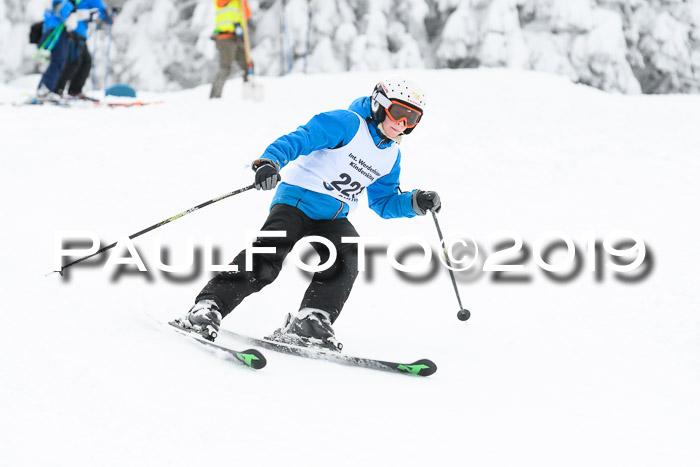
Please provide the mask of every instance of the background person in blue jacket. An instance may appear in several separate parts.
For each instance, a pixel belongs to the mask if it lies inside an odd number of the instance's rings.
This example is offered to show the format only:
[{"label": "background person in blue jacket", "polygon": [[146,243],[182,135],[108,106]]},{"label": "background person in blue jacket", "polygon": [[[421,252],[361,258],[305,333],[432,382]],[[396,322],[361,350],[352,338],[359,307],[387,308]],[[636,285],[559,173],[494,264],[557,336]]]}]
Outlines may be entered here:
[{"label": "background person in blue jacket", "polygon": [[112,24],[112,18],[107,12],[102,0],[82,0],[77,3],[76,15],[79,20],[74,31],[69,34],[69,51],[67,61],[55,87],[54,92],[59,95],[63,95],[66,84],[70,82],[68,90],[69,96],[84,99],[89,99],[83,92],[83,88],[91,71],[92,59],[87,44],[88,23],[99,19],[108,24]]},{"label": "background person in blue jacket", "polygon": [[[274,189],[280,180],[280,168],[289,165],[273,199],[270,214],[260,231],[286,231],[286,237],[260,237],[252,244],[256,248],[275,247],[276,253],[253,254],[252,271],[247,271],[245,250],[238,254],[231,264],[238,265],[238,272],[221,272],[204,287],[187,315],[176,322],[201,334],[212,341],[217,335],[221,320],[248,296],[274,281],[281,269],[283,261],[297,241],[306,236],[322,236],[334,244],[338,257],[331,267],[315,274],[303,298],[296,317],[289,314],[281,335],[300,345],[312,345],[339,351],[342,346],[336,339],[331,325],[338,317],[357,277],[357,245],[341,242],[341,237],[359,237],[347,217],[357,206],[360,198],[367,193],[370,208],[385,219],[425,215],[428,210],[439,211],[441,207],[439,195],[432,191],[399,192],[400,156],[398,145],[403,136],[412,132],[422,117],[425,105],[424,91],[412,80],[396,75],[378,82],[371,96],[356,99],[347,110],[337,110],[319,114],[293,132],[276,139],[254,163],[256,189]],[[330,257],[329,249],[317,243],[312,243],[324,264]]]},{"label": "background person in blue jacket", "polygon": [[51,54],[50,64],[42,76],[37,89],[37,97],[57,100],[61,97],[56,94],[54,90],[68,58],[69,47],[68,34],[77,27],[77,18],[75,14],[76,2],[72,0],[53,0],[52,8],[45,11],[42,35],[38,43],[43,45],[54,32],[60,33],[55,42],[52,38],[48,49]]}]

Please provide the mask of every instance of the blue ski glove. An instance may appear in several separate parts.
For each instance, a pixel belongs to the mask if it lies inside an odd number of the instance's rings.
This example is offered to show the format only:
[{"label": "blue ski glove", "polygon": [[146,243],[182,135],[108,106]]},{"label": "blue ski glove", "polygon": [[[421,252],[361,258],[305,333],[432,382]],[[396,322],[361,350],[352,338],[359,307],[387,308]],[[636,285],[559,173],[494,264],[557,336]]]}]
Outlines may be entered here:
[{"label": "blue ski glove", "polygon": [[441,209],[441,201],[437,192],[431,191],[427,191],[417,190],[412,197],[412,207],[415,212],[420,215],[425,215],[429,210],[434,212],[439,213]]},{"label": "blue ski glove", "polygon": [[266,159],[259,159],[253,162],[252,167],[255,172],[255,189],[270,190],[274,189],[281,178],[278,165],[274,162]]}]

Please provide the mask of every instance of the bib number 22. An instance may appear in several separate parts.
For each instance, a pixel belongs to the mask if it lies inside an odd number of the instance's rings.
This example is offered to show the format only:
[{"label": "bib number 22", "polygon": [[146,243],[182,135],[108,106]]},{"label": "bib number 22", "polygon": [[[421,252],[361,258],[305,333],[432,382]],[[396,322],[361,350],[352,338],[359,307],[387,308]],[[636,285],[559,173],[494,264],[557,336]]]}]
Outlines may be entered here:
[{"label": "bib number 22", "polygon": [[363,187],[358,181],[352,181],[351,176],[345,173],[342,173],[339,180],[334,181],[330,183],[324,182],[324,186],[327,190],[331,191],[335,190],[339,191],[341,195],[353,198],[361,194],[365,187]]}]

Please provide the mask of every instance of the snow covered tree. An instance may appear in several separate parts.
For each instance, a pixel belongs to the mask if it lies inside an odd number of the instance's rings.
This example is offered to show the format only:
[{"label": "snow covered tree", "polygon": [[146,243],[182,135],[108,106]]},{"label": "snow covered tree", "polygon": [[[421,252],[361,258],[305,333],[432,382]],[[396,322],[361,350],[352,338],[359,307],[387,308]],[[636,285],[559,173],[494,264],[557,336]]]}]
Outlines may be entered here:
[{"label": "snow covered tree", "polygon": [[[253,15],[250,22],[252,52],[256,74],[276,76],[289,71],[319,73],[352,70],[388,70],[398,68],[512,67],[555,73],[607,91],[630,93],[700,92],[700,0],[249,0]],[[141,89],[162,90],[186,88],[210,82],[216,68],[216,51],[212,40],[214,8],[211,0],[105,0],[107,5],[123,7],[114,25],[110,50],[110,82],[123,81]],[[36,48],[27,43],[28,25],[41,19],[49,0],[0,0],[0,79],[5,82],[22,75],[39,71],[42,65],[32,61]],[[104,26],[88,40],[96,62],[95,72],[98,88],[104,84],[109,29]]]}]

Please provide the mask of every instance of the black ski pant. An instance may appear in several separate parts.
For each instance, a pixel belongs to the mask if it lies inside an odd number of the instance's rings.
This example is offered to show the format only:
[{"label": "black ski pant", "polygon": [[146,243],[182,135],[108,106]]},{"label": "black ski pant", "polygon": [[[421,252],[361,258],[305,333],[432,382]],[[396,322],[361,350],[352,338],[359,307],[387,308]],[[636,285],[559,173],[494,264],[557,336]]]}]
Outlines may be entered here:
[{"label": "black ski pant", "polygon": [[83,88],[91,70],[92,63],[92,59],[85,40],[82,36],[71,34],[68,59],[63,69],[56,86],[54,92],[62,94],[67,83],[70,82],[68,93],[72,95],[82,93]]},{"label": "black ski pant", "polygon": [[[253,243],[254,247],[276,247],[276,253],[255,253],[252,257],[252,271],[246,271],[246,250],[241,251],[231,263],[238,266],[238,272],[222,272],[216,275],[203,289],[197,297],[197,301],[207,299],[213,300],[220,308],[223,316],[227,315],[249,295],[260,290],[275,280],[280,273],[284,259],[300,239],[309,236],[319,236],[328,239],[335,247],[337,254],[336,261],[326,270],[314,273],[311,283],[307,289],[299,308],[309,307],[329,312],[331,322],[335,322],[349,296],[358,273],[358,246],[353,243],[341,243],[341,237],[359,237],[358,233],[347,218],[328,220],[315,220],[308,217],[299,208],[283,204],[276,204],[272,208],[268,217],[260,231],[286,231],[286,237],[260,237]],[[330,258],[330,252],[324,244],[312,243],[323,264]]]}]

